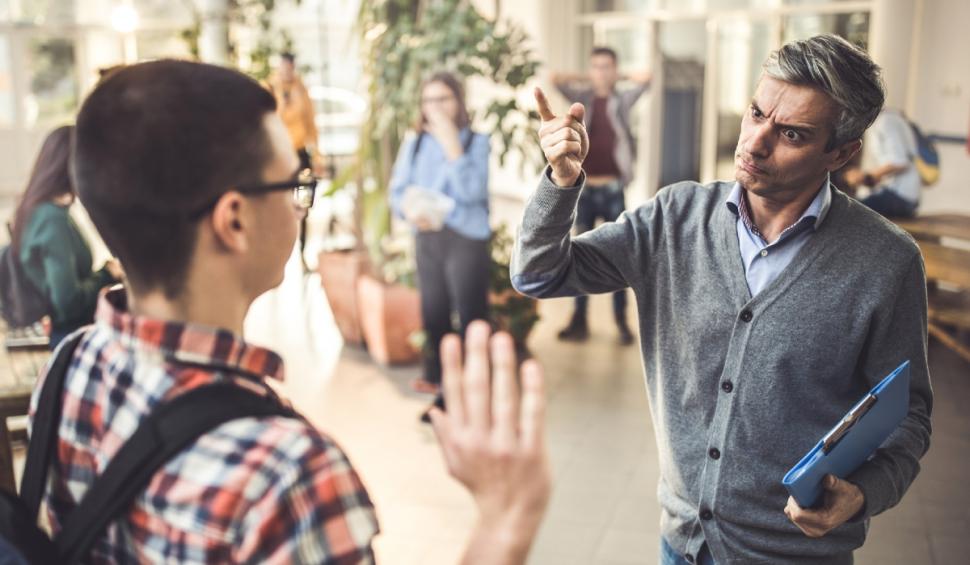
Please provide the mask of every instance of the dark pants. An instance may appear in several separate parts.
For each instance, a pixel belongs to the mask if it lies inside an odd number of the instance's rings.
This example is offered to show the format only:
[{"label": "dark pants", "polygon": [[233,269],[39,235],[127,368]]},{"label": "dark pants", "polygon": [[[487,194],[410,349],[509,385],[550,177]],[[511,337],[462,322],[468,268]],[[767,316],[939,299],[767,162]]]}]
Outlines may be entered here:
[{"label": "dark pants", "polygon": [[913,203],[902,197],[892,190],[884,188],[861,200],[862,203],[887,218],[911,218],[915,216],[918,205]]},{"label": "dark pants", "polygon": [[[306,246],[307,234],[307,223],[308,211],[303,214],[300,223],[299,237],[300,245],[299,243],[300,257],[301,261],[305,261],[303,254]],[[308,169],[312,169],[312,162],[311,157],[306,148],[301,148],[297,150],[297,154],[300,164],[300,170]]]},{"label": "dark pants", "polygon": [[[487,241],[474,240],[463,236],[446,227],[440,231],[418,233],[416,237],[416,258],[422,317],[427,343],[425,355],[425,379],[434,384],[441,383],[440,342],[445,335],[457,330],[463,335],[468,325],[476,319],[489,319],[488,293],[490,274],[490,259]],[[453,313],[457,313],[458,328],[453,321]]]},{"label": "dark pants", "polygon": [[[625,209],[625,199],[622,185],[616,181],[602,186],[589,186],[585,187],[578,202],[575,229],[577,235],[593,229],[599,219],[608,222],[615,221]],[[613,293],[613,304],[614,316],[618,324],[625,325],[627,320],[625,314],[627,299],[626,290],[621,290]],[[586,322],[588,305],[588,296],[580,296],[575,299],[575,311],[573,317],[576,321]]]}]

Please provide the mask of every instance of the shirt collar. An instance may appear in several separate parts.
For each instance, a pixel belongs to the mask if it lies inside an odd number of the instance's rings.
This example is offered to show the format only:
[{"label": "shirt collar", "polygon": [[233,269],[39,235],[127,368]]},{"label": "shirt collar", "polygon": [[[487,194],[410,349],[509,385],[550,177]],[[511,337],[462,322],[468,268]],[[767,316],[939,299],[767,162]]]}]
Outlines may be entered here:
[{"label": "shirt collar", "polygon": [[246,343],[242,338],[227,330],[190,323],[161,320],[131,314],[128,310],[127,295],[124,289],[118,288],[105,292],[99,302],[95,318],[96,324],[108,327],[119,335],[121,341],[124,345],[157,350],[173,362],[196,366],[218,371],[232,371],[260,378],[270,378],[281,381],[285,378],[282,358],[271,350]]},{"label": "shirt collar", "polygon": [[[796,226],[801,225],[809,219],[813,220],[813,228],[817,230],[825,219],[831,206],[831,188],[829,175],[826,179],[809,205],[797,221],[784,231],[783,235]],[[743,196],[745,189],[736,181],[725,203],[728,209],[742,220],[749,229],[763,239],[763,237],[751,218]]]}]

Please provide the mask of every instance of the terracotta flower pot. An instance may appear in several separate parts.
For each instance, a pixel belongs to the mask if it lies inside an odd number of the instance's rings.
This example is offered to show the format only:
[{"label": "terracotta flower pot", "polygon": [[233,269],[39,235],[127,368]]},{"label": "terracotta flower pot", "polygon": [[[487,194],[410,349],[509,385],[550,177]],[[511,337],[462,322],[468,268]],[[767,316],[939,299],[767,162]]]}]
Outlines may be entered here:
[{"label": "terracotta flower pot", "polygon": [[366,271],[368,260],[365,252],[349,250],[350,251],[325,251],[320,253],[317,270],[320,274],[323,288],[340,332],[346,344],[362,345],[364,340],[360,322],[357,288],[357,282],[362,273]]},{"label": "terracotta flower pot", "polygon": [[385,365],[414,363],[420,359],[420,352],[411,345],[410,338],[413,333],[421,329],[420,297],[417,290],[398,284],[387,284],[363,273],[357,281],[357,299],[360,309],[360,319],[365,342],[372,358],[380,364]]}]

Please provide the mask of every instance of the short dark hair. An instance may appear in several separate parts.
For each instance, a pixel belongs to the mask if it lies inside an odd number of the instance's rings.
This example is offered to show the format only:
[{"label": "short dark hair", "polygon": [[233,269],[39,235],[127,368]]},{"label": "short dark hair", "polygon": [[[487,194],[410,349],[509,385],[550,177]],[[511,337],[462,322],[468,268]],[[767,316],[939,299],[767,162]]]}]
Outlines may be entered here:
[{"label": "short dark hair", "polygon": [[280,54],[280,58],[292,64],[295,62],[295,54],[291,52],[283,52]]},{"label": "short dark hair", "polygon": [[598,46],[591,49],[590,57],[597,56],[609,56],[613,60],[614,64],[618,63],[618,56],[615,50],[609,47],[602,46]]},{"label": "short dark hair", "polygon": [[264,117],[275,110],[275,98],[255,81],[238,72],[218,66],[175,60],[161,60],[128,66],[109,74],[84,101],[77,118],[74,149],[73,176],[78,195],[111,252],[120,259],[131,287],[140,292],[161,288],[170,299],[184,288],[184,279],[197,239],[198,211],[235,185],[260,181],[270,154],[270,141],[264,127]]}]

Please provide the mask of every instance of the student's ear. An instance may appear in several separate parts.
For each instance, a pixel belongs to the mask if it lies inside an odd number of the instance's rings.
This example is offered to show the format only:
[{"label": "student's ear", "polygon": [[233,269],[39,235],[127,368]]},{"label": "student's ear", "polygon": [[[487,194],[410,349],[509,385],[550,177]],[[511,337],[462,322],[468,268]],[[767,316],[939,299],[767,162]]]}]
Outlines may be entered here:
[{"label": "student's ear", "polygon": [[843,167],[862,147],[862,140],[858,139],[845,143],[834,149],[831,153],[832,157],[827,168],[829,172],[833,172]]},{"label": "student's ear", "polygon": [[236,252],[245,252],[249,248],[243,211],[247,203],[240,193],[233,191],[228,191],[218,200],[209,219],[216,240],[228,250]]}]

